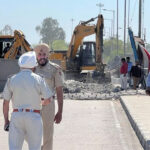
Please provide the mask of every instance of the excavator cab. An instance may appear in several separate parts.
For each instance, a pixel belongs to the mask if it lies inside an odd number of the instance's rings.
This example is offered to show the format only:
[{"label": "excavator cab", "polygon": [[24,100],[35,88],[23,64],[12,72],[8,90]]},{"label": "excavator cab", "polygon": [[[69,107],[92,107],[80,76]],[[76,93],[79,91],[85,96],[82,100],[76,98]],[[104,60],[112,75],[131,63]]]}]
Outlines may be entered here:
[{"label": "excavator cab", "polygon": [[14,37],[13,36],[9,36],[5,35],[7,36],[0,36],[0,58],[4,58],[4,56],[7,51],[11,46],[14,40]]},{"label": "excavator cab", "polygon": [[95,42],[82,42],[84,43],[80,46],[79,53],[79,66],[81,71],[84,70],[91,70],[95,69],[96,61],[95,57],[96,55],[96,46]]}]

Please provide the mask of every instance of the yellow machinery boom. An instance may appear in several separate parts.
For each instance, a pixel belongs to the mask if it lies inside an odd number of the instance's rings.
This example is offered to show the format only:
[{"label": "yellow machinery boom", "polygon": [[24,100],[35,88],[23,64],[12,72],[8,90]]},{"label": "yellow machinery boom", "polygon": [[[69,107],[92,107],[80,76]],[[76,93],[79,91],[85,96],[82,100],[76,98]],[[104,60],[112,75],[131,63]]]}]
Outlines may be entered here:
[{"label": "yellow machinery boom", "polygon": [[24,35],[22,31],[19,31],[15,30],[14,33],[13,42],[10,48],[6,53],[5,55],[4,53],[4,58],[7,59],[15,59],[18,53],[20,54],[18,55],[20,55],[25,52],[30,51],[31,51],[30,45],[26,40]]},{"label": "yellow machinery boom", "polygon": [[93,25],[89,25],[83,24],[82,23],[78,25],[75,29],[71,40],[67,54],[67,58],[70,59],[68,58],[74,59],[76,56],[76,54],[80,45],[82,44],[82,41],[84,37],[91,35],[95,33],[95,27],[97,26]]},{"label": "yellow machinery boom", "polygon": [[[81,22],[75,27],[68,50],[66,53],[66,54],[59,52],[60,53],[53,52],[53,54],[49,56],[51,60],[56,60],[55,58],[59,58],[57,60],[59,60],[61,65],[62,65],[63,69],[66,73],[66,76],[70,77],[73,76],[79,78],[81,78],[77,75],[80,74],[81,76],[88,73],[88,71],[92,71],[96,79],[100,80],[104,77],[105,78],[104,68],[105,66],[103,63],[102,59],[103,47],[103,36],[104,20],[102,15],[98,15],[98,16],[87,21],[83,21]],[[92,35],[95,34],[95,41],[87,41],[83,42],[83,39],[88,36]],[[95,20],[97,19],[97,21],[96,25],[94,24],[88,24],[91,22]]]},{"label": "yellow machinery boom", "polygon": [[[94,34],[96,35],[96,47],[95,54],[96,70],[99,71],[104,71],[104,66],[102,61],[103,43],[103,32],[104,22],[103,17],[102,15],[98,15],[98,17],[92,18],[90,20],[83,22],[82,22],[77,26],[76,27],[73,33],[72,37],[67,54],[68,66],[71,66],[71,68],[75,68],[72,66],[71,65],[73,61],[74,63],[74,60],[78,51],[79,46],[82,45],[82,41],[84,37]],[[92,25],[88,24],[96,19],[97,19],[97,23],[96,25]],[[84,68],[87,68],[89,66],[84,66]],[[93,70],[95,70],[95,66],[93,66]]]},{"label": "yellow machinery boom", "polygon": [[14,33],[14,35],[0,35],[0,91],[2,91],[6,82],[8,77],[13,74],[17,74],[15,73],[19,72],[20,68],[19,68],[17,59],[19,58],[21,54],[31,50],[29,43],[25,40],[25,38],[24,34],[20,31],[15,30]]}]

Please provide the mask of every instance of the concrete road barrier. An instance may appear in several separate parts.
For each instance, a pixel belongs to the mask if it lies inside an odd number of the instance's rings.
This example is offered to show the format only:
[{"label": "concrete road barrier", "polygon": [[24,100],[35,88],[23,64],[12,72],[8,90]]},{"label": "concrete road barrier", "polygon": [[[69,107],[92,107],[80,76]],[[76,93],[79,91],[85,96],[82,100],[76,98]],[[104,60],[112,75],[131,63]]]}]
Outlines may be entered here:
[{"label": "concrete road barrier", "polygon": [[139,139],[144,149],[145,150],[150,150],[150,97],[148,96],[134,95],[136,96],[121,96],[121,100],[120,100],[123,107],[133,128]]}]

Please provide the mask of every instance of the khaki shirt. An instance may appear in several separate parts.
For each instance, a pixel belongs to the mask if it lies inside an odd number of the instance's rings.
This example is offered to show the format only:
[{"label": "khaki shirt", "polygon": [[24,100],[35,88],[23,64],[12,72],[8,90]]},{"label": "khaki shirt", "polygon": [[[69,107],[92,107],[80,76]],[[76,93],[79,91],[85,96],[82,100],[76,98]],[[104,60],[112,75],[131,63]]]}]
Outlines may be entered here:
[{"label": "khaki shirt", "polygon": [[41,98],[42,98],[46,99],[51,97],[52,96],[52,92],[51,92],[43,78],[38,75],[34,73],[29,69],[23,69],[18,73],[9,78],[8,79],[5,86],[3,93],[3,97],[4,99],[9,101],[11,98],[12,100],[13,109],[35,109],[39,110],[42,108],[41,105]]},{"label": "khaki shirt", "polygon": [[45,78],[45,80],[47,83],[50,89],[52,90],[53,94],[55,94],[55,88],[58,87],[63,86],[63,73],[60,67],[56,64],[49,61],[46,65],[41,67],[41,66],[36,67],[36,71],[35,72]]}]

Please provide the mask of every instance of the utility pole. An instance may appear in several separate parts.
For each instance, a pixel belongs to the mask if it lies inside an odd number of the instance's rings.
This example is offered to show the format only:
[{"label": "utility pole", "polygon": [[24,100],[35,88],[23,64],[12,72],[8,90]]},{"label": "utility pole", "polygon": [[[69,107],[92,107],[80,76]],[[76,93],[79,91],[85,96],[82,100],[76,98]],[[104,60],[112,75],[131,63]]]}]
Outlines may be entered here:
[{"label": "utility pole", "polygon": [[130,0],[128,0],[128,29],[130,25]]},{"label": "utility pole", "polygon": [[[128,0],[128,28],[129,30],[130,22],[130,0]],[[129,51],[129,34],[127,34],[127,48]]]},{"label": "utility pole", "polygon": [[130,0],[128,0],[128,29],[130,25]]},{"label": "utility pole", "polygon": [[125,0],[124,7],[124,58],[126,55],[126,0]]},{"label": "utility pole", "polygon": [[142,19],[141,18],[142,14],[141,16],[142,12],[142,0],[139,0],[139,26],[138,37],[141,38],[141,25]]},{"label": "utility pole", "polygon": [[112,30],[113,34],[112,32],[113,37],[112,35],[113,39],[114,37],[115,25],[115,10],[101,9],[105,11],[112,12],[113,14],[113,24],[112,28],[113,26],[113,32]]},{"label": "utility pole", "polygon": [[104,20],[110,21],[111,27],[111,38],[113,38],[113,19],[109,19],[105,18]]},{"label": "utility pole", "polygon": [[115,10],[113,10],[113,39],[115,35],[114,36],[115,28]]},{"label": "utility pole", "polygon": [[71,26],[71,36],[72,38],[73,29],[73,25],[74,19],[72,17],[71,21],[72,25]]},{"label": "utility pole", "polygon": [[144,28],[144,41],[146,41],[146,28]]},{"label": "utility pole", "polygon": [[117,1],[117,31],[116,29],[117,33],[116,35],[117,43],[117,57],[118,55],[118,0]]},{"label": "utility pole", "polygon": [[100,3],[99,3],[95,5],[99,7],[99,14],[101,14],[101,7],[104,7],[104,4]]}]

